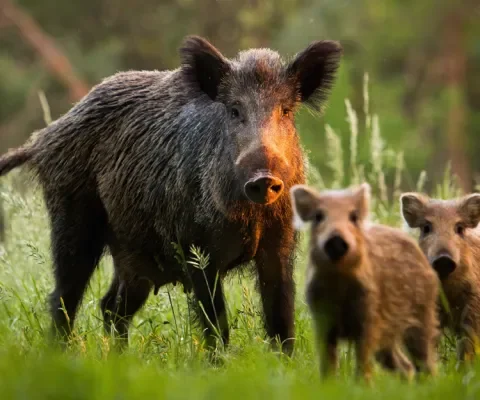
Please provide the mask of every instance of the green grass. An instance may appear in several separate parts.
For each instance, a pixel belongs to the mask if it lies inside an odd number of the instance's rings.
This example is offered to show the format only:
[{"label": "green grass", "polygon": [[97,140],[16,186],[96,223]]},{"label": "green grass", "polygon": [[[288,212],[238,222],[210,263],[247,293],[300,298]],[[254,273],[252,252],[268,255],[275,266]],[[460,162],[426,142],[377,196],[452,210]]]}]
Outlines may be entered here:
[{"label": "green grass", "polygon": [[10,189],[10,177],[3,191],[9,224],[7,245],[0,253],[0,392],[3,399],[77,399],[202,398],[317,398],[379,398],[402,399],[431,397],[445,399],[457,398],[474,399],[480,396],[480,383],[475,373],[480,369],[456,372],[453,349],[445,344],[441,354],[448,359],[442,363],[438,377],[409,385],[378,369],[373,387],[369,388],[355,380],[353,356],[346,347],[342,348],[339,378],[328,382],[321,382],[317,374],[318,368],[312,335],[311,321],[303,299],[304,251],[300,257],[296,270],[298,293],[296,301],[296,349],[292,360],[274,352],[264,340],[258,297],[251,278],[233,275],[227,282],[226,290],[232,331],[232,345],[221,354],[221,364],[210,365],[201,344],[201,331],[189,323],[187,302],[181,287],[163,287],[157,296],[152,295],[146,305],[133,321],[129,349],[121,355],[112,350],[112,339],[103,333],[98,301],[107,289],[112,271],[111,259],[106,257],[93,277],[78,315],[75,334],[68,350],[64,353],[49,348],[46,339],[50,323],[45,300],[53,285],[47,221],[42,202],[37,192],[29,192],[23,197]]},{"label": "green grass", "polygon": [[78,315],[75,334],[68,350],[64,353],[49,348],[46,339],[50,323],[45,300],[53,285],[49,252],[48,225],[42,202],[37,192],[29,193],[24,197],[11,190],[9,177],[4,193],[9,223],[8,242],[0,254],[0,392],[5,399],[31,399],[35,398],[86,399],[185,398],[290,398],[381,398],[402,399],[427,397],[440,398],[476,398],[480,393],[480,384],[474,370],[457,372],[451,346],[444,346],[441,353],[448,359],[441,365],[439,377],[408,385],[378,369],[373,389],[355,381],[353,355],[343,346],[338,380],[320,382],[309,314],[303,299],[304,251],[296,268],[298,292],[296,303],[296,349],[292,360],[274,352],[264,340],[258,297],[251,278],[235,276],[228,280],[226,289],[232,332],[232,345],[221,354],[221,364],[210,365],[201,344],[201,331],[189,323],[187,302],[181,287],[163,287],[157,296],[151,296],[147,304],[135,318],[131,331],[130,348],[121,355],[112,350],[112,339],[103,333],[98,301],[107,289],[112,270],[111,258],[106,257],[93,277]]},{"label": "green grass", "polygon": [[[157,296],[151,295],[145,307],[137,314],[131,327],[130,346],[124,354],[113,351],[112,339],[104,333],[98,304],[108,287],[112,272],[111,258],[106,256],[95,273],[78,314],[74,335],[66,353],[55,350],[46,343],[50,322],[46,304],[48,294],[53,288],[47,216],[38,190],[27,188],[23,194],[13,189],[20,178],[17,172],[3,180],[2,196],[8,219],[7,243],[0,247],[0,399],[138,399],[142,398],[203,399],[225,398],[326,399],[475,399],[480,397],[480,365],[464,370],[457,370],[452,342],[445,340],[440,348],[441,362],[438,376],[409,384],[378,369],[371,388],[354,379],[354,355],[345,345],[341,349],[339,376],[326,382],[320,381],[310,318],[304,300],[305,239],[302,244],[295,273],[297,285],[296,310],[296,345],[293,357],[289,358],[273,351],[265,341],[258,296],[250,275],[232,275],[225,284],[231,330],[231,344],[227,350],[220,352],[220,363],[210,364],[202,345],[202,337],[199,328],[191,325],[187,301],[181,287],[168,286],[161,289]],[[369,165],[359,165],[356,156],[358,129],[354,113],[347,102],[347,113],[351,126],[350,144],[343,144],[332,128],[328,128],[327,145],[331,156],[327,161],[334,173],[328,187],[339,187],[347,183],[368,180],[374,188],[373,219],[399,227],[398,194],[406,171],[402,154],[395,153],[383,146],[377,117],[368,118],[366,130],[371,148],[371,159]],[[447,171],[445,181],[438,186],[437,193],[445,197],[457,194]],[[320,188],[326,186],[322,178],[313,167],[310,172],[310,183]],[[344,168],[342,154],[346,154],[348,168]],[[420,176],[417,186],[421,189],[424,176]],[[390,174],[394,178],[390,183],[386,177]]]}]

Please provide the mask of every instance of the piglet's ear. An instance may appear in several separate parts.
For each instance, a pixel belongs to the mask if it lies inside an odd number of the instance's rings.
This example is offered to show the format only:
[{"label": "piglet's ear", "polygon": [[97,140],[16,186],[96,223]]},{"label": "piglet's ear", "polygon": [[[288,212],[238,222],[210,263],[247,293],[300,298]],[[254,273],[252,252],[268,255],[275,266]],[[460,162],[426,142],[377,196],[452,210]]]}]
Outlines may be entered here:
[{"label": "piglet's ear", "polygon": [[363,183],[355,189],[354,194],[356,199],[357,209],[360,220],[364,220],[368,218],[370,210],[371,186],[367,183]]},{"label": "piglet's ear", "polygon": [[475,193],[466,196],[460,200],[460,204],[458,208],[459,213],[467,227],[471,228],[475,228],[478,224],[480,220],[480,194]]},{"label": "piglet's ear", "polygon": [[300,100],[311,107],[316,110],[320,110],[329,96],[341,58],[343,50],[340,44],[335,41],[317,41],[312,43],[303,51],[299,53],[287,67],[287,74],[293,78],[298,88]]},{"label": "piglet's ear", "polygon": [[318,204],[318,193],[313,189],[305,185],[294,185],[290,190],[290,196],[292,204],[294,216],[294,220],[293,223],[296,230],[304,230],[310,221],[311,222],[315,217]]},{"label": "piglet's ear", "polygon": [[400,198],[401,210],[402,215],[405,221],[410,228],[417,228],[421,226],[425,220],[426,204],[428,202],[428,198],[421,194],[411,192],[402,194]]},{"label": "piglet's ear", "polygon": [[198,36],[187,36],[180,50],[181,64],[184,75],[187,81],[196,86],[213,100],[215,100],[218,94],[218,89],[223,77],[230,71],[230,65],[227,59],[212,45],[205,39]]}]

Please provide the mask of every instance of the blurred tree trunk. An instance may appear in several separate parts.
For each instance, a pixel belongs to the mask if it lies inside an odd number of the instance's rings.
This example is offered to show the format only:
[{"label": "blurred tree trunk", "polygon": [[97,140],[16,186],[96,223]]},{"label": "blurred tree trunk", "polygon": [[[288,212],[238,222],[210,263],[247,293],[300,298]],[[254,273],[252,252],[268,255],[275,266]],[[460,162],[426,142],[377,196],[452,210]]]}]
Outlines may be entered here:
[{"label": "blurred tree trunk", "polygon": [[38,53],[52,73],[64,84],[69,91],[70,97],[73,101],[79,101],[89,90],[89,85],[77,76],[72,65],[66,56],[56,45],[54,39],[44,32],[34,19],[24,10],[19,6],[10,0],[0,0],[0,12],[6,20],[10,21],[19,31],[23,39]]},{"label": "blurred tree trunk", "polygon": [[0,243],[5,241],[5,220],[3,207],[1,199],[0,200]]},{"label": "blurred tree trunk", "polygon": [[465,97],[467,62],[465,29],[466,19],[461,8],[456,7],[446,15],[445,22],[443,26],[444,34],[443,40],[442,63],[443,76],[447,93],[447,110],[446,141],[448,154],[452,164],[452,171],[458,178],[458,183],[463,191],[468,192],[472,191],[472,175],[467,152],[467,138],[466,131],[468,107]]}]

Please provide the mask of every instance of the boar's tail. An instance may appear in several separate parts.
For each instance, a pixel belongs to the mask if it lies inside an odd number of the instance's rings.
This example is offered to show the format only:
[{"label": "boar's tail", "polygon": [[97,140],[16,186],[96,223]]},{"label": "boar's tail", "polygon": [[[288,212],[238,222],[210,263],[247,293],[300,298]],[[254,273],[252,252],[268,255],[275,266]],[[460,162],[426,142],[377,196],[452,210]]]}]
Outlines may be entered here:
[{"label": "boar's tail", "polygon": [[0,176],[4,175],[16,168],[30,161],[34,154],[33,147],[21,147],[16,149],[11,150],[4,155],[0,157]]}]

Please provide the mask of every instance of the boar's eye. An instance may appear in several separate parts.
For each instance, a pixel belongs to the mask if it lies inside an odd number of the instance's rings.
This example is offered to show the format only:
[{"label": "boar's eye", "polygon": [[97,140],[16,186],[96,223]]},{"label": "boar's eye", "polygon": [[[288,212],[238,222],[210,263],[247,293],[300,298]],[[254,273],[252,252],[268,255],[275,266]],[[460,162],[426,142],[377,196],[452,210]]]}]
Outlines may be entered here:
[{"label": "boar's eye", "polygon": [[432,226],[430,222],[425,222],[425,223],[421,228],[422,233],[423,235],[427,235],[432,232]]},{"label": "boar's eye", "polygon": [[455,233],[459,235],[459,236],[463,236],[465,229],[463,225],[459,224],[458,223],[455,227]]},{"label": "boar's eye", "polygon": [[292,110],[288,108],[283,108],[282,111],[282,116],[287,118],[291,117],[292,113]]},{"label": "boar's eye", "polygon": [[235,105],[231,107],[231,109],[230,114],[232,119],[238,119],[240,116],[240,110],[238,106],[236,105]]},{"label": "boar's eye", "polygon": [[325,215],[322,210],[317,210],[314,217],[316,225],[317,224],[321,222],[325,219]]},{"label": "boar's eye", "polygon": [[359,217],[358,216],[358,212],[356,211],[352,211],[351,213],[350,211],[349,218],[350,222],[354,223],[352,224],[357,224],[358,222]]}]

